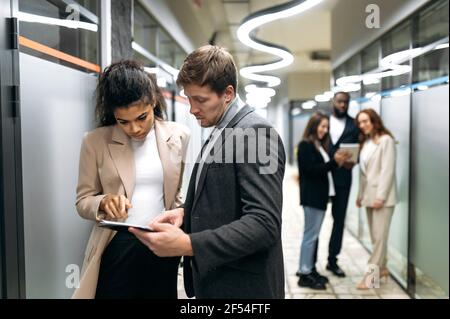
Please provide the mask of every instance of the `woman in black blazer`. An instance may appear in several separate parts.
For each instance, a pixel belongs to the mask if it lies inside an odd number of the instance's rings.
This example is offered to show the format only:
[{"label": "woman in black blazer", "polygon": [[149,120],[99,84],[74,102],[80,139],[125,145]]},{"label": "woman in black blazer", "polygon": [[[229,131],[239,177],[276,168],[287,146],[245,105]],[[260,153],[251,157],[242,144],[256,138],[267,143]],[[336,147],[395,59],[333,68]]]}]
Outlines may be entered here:
[{"label": "woman in black blazer", "polygon": [[298,165],[300,180],[300,197],[305,216],[304,231],[301,248],[301,253],[298,272],[299,278],[298,285],[302,287],[308,287],[314,289],[326,289],[325,284],[329,281],[326,277],[319,274],[316,270],[314,262],[315,249],[328,202],[330,196],[334,196],[334,188],[331,171],[334,168],[342,166],[349,157],[348,153],[339,151],[335,153],[334,158],[330,159],[328,155],[329,141],[329,120],[326,115],[319,113],[315,113],[311,116],[304,133],[303,138],[298,147]]}]

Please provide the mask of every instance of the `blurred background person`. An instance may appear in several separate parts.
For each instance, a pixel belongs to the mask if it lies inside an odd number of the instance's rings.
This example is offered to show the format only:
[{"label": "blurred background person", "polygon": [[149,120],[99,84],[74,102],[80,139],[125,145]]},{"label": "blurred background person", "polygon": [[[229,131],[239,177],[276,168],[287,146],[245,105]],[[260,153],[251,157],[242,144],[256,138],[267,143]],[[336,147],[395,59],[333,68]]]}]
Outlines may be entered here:
[{"label": "blurred background person", "polygon": [[[359,207],[366,207],[369,230],[373,248],[372,253],[368,262],[369,266],[374,265],[378,265],[381,278],[390,276],[386,267],[387,261],[387,247],[390,225],[393,213],[397,200],[395,172],[396,162],[396,155],[395,142],[393,136],[390,131],[386,129],[379,115],[373,109],[367,109],[362,111],[357,115],[356,120],[357,124],[361,131],[360,136],[360,143],[361,147],[360,156],[360,186],[356,205]],[[363,279],[357,286],[358,289],[366,289],[370,288],[366,275]]]},{"label": "blurred background person", "polygon": [[333,181],[332,170],[343,165],[348,158],[348,154],[340,151],[334,153],[334,157],[330,159],[328,153],[330,145],[329,134],[329,120],[327,116],[321,113],[314,113],[309,120],[304,133],[303,138],[298,147],[298,152],[297,156],[300,181],[300,201],[304,211],[304,232],[301,247],[301,252],[299,264],[299,269],[297,273],[299,277],[298,285],[302,287],[308,287],[314,289],[326,289],[327,278],[318,273],[315,266],[316,261],[314,257],[317,242],[329,199],[331,197],[335,196],[335,190]]},{"label": "blurred background person", "polygon": [[[335,275],[339,277],[345,277],[345,273],[339,266],[337,257],[341,250],[345,224],[345,220],[352,181],[352,169],[355,163],[348,161],[342,165],[332,170],[333,180],[335,188],[335,195],[332,199],[332,211],[333,223],[332,232],[329,241],[328,262],[326,268]],[[357,143],[359,131],[355,124],[354,119],[348,115],[348,111],[350,100],[350,95],[346,92],[336,92],[332,101],[332,113],[330,116],[330,143],[329,154],[331,158],[339,150],[341,143]],[[316,248],[315,259],[317,259],[317,246]]]}]

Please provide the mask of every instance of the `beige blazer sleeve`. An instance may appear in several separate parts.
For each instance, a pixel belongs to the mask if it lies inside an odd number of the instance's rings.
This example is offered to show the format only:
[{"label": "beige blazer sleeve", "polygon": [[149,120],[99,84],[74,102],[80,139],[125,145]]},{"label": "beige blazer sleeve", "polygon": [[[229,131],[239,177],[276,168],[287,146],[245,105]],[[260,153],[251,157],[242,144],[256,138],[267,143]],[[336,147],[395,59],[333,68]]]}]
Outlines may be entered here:
[{"label": "beige blazer sleeve", "polygon": [[395,182],[396,151],[395,147],[395,143],[394,139],[389,136],[382,139],[380,147],[381,147],[381,168],[379,178],[379,182],[376,194],[376,198],[381,200],[386,201],[389,194]]},{"label": "beige blazer sleeve", "polygon": [[177,193],[175,197],[175,201],[174,206],[175,208],[181,206],[183,203],[183,195],[181,191],[181,190],[183,179],[185,164],[187,151],[189,143],[190,138],[190,134],[188,130],[184,131],[181,137],[182,141],[182,157],[181,170],[180,177],[177,190]]},{"label": "beige blazer sleeve", "polygon": [[106,195],[102,194],[102,188],[96,163],[96,153],[93,141],[92,135],[88,134],[84,137],[81,148],[79,167],[79,175],[77,188],[76,207],[77,211],[82,218],[97,221],[104,218],[104,213],[99,213],[100,202]]}]

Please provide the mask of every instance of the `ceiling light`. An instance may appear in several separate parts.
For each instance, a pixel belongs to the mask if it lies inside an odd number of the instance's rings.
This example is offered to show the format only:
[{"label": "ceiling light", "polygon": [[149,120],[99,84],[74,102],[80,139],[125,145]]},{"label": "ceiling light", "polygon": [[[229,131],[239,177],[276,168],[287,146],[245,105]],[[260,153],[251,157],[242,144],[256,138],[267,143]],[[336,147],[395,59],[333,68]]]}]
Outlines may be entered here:
[{"label": "ceiling light", "polygon": [[279,85],[282,82],[277,78],[272,76],[256,74],[264,72],[271,71],[283,68],[293,63],[294,59],[293,55],[286,49],[275,46],[270,46],[267,42],[259,41],[252,37],[252,33],[255,29],[273,21],[289,17],[299,14],[313,7],[323,0],[307,0],[293,6],[291,2],[286,5],[280,5],[273,7],[274,12],[270,12],[270,8],[263,10],[263,13],[257,12],[249,16],[248,20],[241,24],[237,31],[237,38],[245,45],[259,51],[274,55],[279,58],[276,62],[262,65],[257,65],[245,67],[240,70],[240,74],[245,78],[255,81],[263,82],[267,83],[267,86],[272,87]]},{"label": "ceiling light", "polygon": [[276,92],[274,89],[262,87],[257,87],[256,85],[252,84],[251,85],[247,85],[244,90],[248,93],[256,94],[271,97],[275,96]]},{"label": "ceiling light", "polygon": [[158,67],[144,67],[144,69],[147,73],[154,74],[159,74],[160,70]]},{"label": "ceiling light", "polygon": [[440,44],[435,47],[435,51],[436,50],[442,49],[449,48],[449,44],[448,42],[446,43]]},{"label": "ceiling light", "polygon": [[315,97],[315,101],[318,102],[328,102],[330,99],[331,98],[323,94],[319,94],[321,95],[316,95]]},{"label": "ceiling light", "polygon": [[160,59],[135,42],[132,42],[132,49],[134,50],[145,57],[159,66],[167,72],[172,75],[174,79],[177,79],[179,72],[179,70],[171,66]]},{"label": "ceiling light", "polygon": [[186,96],[183,88],[179,93],[180,96],[184,98],[187,98],[187,96]]},{"label": "ceiling light", "polygon": [[297,108],[296,108],[292,110],[291,113],[292,116],[296,116],[301,114],[301,109]]},{"label": "ceiling light", "polygon": [[54,25],[68,28],[77,29],[83,29],[95,32],[98,32],[98,25],[96,24],[84,22],[73,20],[60,19],[54,18],[38,15],[27,13],[19,11],[18,16],[19,21],[34,23],[38,23],[50,25]]},{"label": "ceiling light", "polygon": [[311,100],[309,101],[305,101],[307,102],[302,103],[302,108],[306,110],[309,110],[314,108],[317,104],[315,101]]},{"label": "ceiling light", "polygon": [[421,90],[422,91],[423,90],[427,90],[429,87],[426,85],[418,85],[417,88],[417,90]]}]

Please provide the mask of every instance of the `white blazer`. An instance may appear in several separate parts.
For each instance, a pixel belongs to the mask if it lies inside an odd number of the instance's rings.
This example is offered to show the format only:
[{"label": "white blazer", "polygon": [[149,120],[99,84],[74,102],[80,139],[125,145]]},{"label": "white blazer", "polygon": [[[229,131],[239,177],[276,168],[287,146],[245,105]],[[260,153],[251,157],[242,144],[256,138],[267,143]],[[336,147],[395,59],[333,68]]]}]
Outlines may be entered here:
[{"label": "white blazer", "polygon": [[365,172],[360,169],[360,180],[358,197],[361,201],[362,206],[367,207],[372,207],[374,202],[376,199],[383,200],[385,207],[391,207],[396,205],[397,201],[397,195],[395,171],[396,163],[396,151],[394,138],[386,134],[380,137],[375,149],[367,162]]}]

